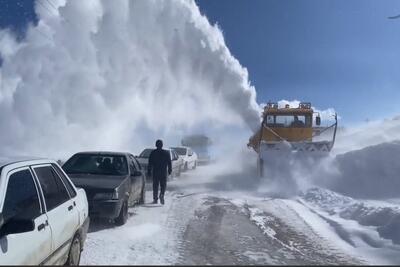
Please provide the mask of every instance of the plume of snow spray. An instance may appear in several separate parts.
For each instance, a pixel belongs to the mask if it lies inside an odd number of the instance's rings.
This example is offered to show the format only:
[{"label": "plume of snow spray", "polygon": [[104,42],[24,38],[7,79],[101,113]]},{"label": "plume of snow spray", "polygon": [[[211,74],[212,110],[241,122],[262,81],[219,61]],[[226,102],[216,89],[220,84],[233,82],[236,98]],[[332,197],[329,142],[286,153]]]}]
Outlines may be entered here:
[{"label": "plume of snow spray", "polygon": [[249,83],[247,70],[232,56],[225,44],[223,36],[219,28],[210,24],[205,16],[201,15],[194,1],[117,0],[113,1],[88,0],[84,1],[58,1],[51,13],[40,5],[35,6],[40,19],[38,25],[29,27],[26,38],[22,43],[17,43],[8,31],[0,31],[0,53],[3,59],[0,75],[0,129],[1,133],[0,145],[3,154],[15,153],[57,157],[85,149],[119,149],[137,151],[157,137],[161,137],[178,142],[182,134],[193,129],[232,126],[244,129],[247,125],[253,131],[259,126],[259,114],[255,89]]}]

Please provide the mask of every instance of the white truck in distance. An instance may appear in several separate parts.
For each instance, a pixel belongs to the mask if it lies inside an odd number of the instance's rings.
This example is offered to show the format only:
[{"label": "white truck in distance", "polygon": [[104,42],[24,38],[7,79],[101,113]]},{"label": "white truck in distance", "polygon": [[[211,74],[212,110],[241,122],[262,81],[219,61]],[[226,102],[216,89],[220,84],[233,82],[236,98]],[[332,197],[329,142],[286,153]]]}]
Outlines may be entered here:
[{"label": "white truck in distance", "polygon": [[89,225],[88,206],[85,190],[76,188],[68,177],[54,160],[36,159],[34,160],[0,160],[0,265],[79,265],[80,258]]}]

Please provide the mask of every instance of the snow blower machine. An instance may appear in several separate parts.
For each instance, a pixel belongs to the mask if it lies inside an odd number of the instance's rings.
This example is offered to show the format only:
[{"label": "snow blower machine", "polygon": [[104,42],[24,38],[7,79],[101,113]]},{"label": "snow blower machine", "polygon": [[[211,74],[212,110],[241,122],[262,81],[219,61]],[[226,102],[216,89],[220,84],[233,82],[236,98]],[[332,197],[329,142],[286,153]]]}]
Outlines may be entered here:
[{"label": "snow blower machine", "polygon": [[[282,108],[278,107],[278,103],[269,102],[264,108],[262,116],[262,121],[260,129],[249,139],[248,147],[252,148],[258,153],[257,166],[257,172],[260,177],[264,177],[264,168],[266,161],[274,162],[273,164],[280,164],[281,160],[286,161],[292,158],[303,159],[311,157],[316,158],[329,154],[335,142],[337,126],[337,114],[335,113],[332,117],[333,124],[325,126],[321,126],[321,117],[319,112],[314,112],[309,102],[301,102],[298,107],[292,108],[288,104]],[[315,117],[315,124],[313,123]]]}]

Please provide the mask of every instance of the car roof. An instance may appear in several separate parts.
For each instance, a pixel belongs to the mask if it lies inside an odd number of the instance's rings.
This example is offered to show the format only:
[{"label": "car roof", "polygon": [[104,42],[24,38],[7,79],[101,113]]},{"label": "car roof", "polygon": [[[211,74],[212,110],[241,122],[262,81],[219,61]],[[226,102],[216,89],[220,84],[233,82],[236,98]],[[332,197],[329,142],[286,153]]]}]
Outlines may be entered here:
[{"label": "car roof", "polygon": [[11,164],[21,162],[31,161],[40,160],[44,160],[47,158],[33,157],[19,156],[5,157],[1,157],[0,155],[0,167]]},{"label": "car roof", "polygon": [[188,149],[191,147],[185,146],[175,146],[171,148],[184,148]]},{"label": "car roof", "polygon": [[105,155],[129,155],[132,153],[126,152],[110,151],[83,151],[81,152],[74,153],[76,154],[74,155],[79,154],[88,154]]},{"label": "car roof", "polygon": [[33,157],[0,157],[0,169],[1,171],[4,167],[14,164],[21,166],[28,165],[44,164],[56,162],[55,160],[47,158]]}]

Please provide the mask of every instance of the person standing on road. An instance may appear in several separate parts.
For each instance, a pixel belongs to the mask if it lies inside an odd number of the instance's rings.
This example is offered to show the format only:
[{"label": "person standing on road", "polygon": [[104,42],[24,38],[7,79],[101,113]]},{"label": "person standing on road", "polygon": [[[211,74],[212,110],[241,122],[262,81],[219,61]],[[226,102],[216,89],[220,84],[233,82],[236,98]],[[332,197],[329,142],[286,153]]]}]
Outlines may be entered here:
[{"label": "person standing on road", "polygon": [[164,204],[164,196],[166,188],[167,180],[168,175],[170,175],[172,171],[172,166],[170,154],[168,151],[162,149],[163,145],[162,140],[156,140],[156,149],[151,152],[149,158],[148,168],[147,172],[150,177],[152,174],[153,182],[153,204],[157,204],[158,200],[158,189],[160,185],[160,194],[159,196],[161,204],[165,205]]}]

